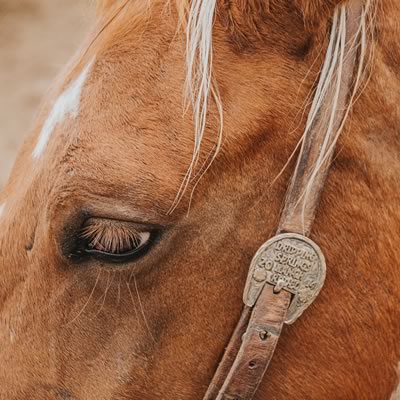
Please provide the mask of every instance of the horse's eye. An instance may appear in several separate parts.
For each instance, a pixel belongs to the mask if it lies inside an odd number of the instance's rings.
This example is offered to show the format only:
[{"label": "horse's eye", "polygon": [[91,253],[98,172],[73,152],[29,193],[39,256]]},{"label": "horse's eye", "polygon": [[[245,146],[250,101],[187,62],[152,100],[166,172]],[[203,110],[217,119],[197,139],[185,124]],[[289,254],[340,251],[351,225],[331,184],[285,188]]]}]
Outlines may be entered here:
[{"label": "horse's eye", "polygon": [[90,218],[85,223],[80,233],[80,237],[83,247],[83,252],[94,257],[99,258],[107,262],[126,262],[131,261],[145,253],[153,241],[155,232],[138,229],[137,225],[132,223],[98,218]]}]

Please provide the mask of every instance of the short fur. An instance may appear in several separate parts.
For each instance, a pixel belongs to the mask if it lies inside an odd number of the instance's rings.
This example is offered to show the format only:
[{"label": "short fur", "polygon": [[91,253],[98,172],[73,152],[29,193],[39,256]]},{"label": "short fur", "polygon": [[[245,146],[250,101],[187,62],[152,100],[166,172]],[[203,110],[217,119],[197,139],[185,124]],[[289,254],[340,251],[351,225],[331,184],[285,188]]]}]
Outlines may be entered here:
[{"label": "short fur", "polygon": [[[259,246],[275,232],[293,162],[272,186],[304,131],[310,101],[324,58],[336,1],[271,0],[254,30],[254,20],[236,4],[233,22],[217,13],[214,28],[213,70],[224,112],[224,140],[221,152],[194,192],[189,216],[187,212],[189,189],[173,214],[167,215],[191,161],[194,147],[192,111],[183,112],[182,97],[186,75],[186,36],[178,29],[180,14],[162,1],[131,0],[121,9],[121,2],[112,1],[99,11],[99,22],[84,48],[60,77],[40,108],[36,125],[22,148],[9,181],[0,198],[5,205],[0,221],[0,397],[8,400],[101,399],[170,399],[183,400],[202,399],[242,308],[241,298],[250,260]],[[384,1],[377,6],[369,79],[358,97],[341,138],[320,205],[312,237],[324,251],[329,265],[326,285],[318,299],[294,326],[286,327],[271,366],[255,399],[389,399],[399,381],[394,367],[400,358],[398,305],[400,301],[399,237],[400,229],[400,143],[398,129],[400,122],[399,28],[400,4]],[[106,219],[143,231],[157,228],[161,233],[149,252],[138,260],[117,266],[92,257],[76,258],[77,237],[89,218]],[[31,157],[44,121],[58,96],[95,56],[95,65],[82,91],[79,124],[66,120],[57,126],[40,161]],[[220,111],[210,102],[199,165],[205,162],[214,147]],[[218,0],[218,11],[227,4]]]}]

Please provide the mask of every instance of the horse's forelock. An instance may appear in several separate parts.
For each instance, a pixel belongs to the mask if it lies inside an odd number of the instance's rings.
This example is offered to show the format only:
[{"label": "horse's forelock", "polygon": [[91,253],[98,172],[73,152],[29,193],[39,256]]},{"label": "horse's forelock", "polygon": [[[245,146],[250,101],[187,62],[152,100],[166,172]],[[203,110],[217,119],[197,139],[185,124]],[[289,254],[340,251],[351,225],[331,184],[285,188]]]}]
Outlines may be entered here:
[{"label": "horse's forelock", "polygon": [[[213,86],[212,71],[213,40],[213,25],[216,12],[229,12],[230,16],[225,16],[230,23],[234,23],[233,12],[241,13],[243,18],[247,18],[250,28],[257,29],[257,24],[253,23],[254,13],[258,12],[260,17],[264,18],[269,11],[269,6],[273,0],[253,0],[249,1],[239,0],[227,2],[215,0],[192,0],[188,15],[187,32],[187,71],[186,94],[193,106],[195,129],[195,144],[192,162],[175,202],[175,206],[188,185],[200,154],[202,141],[205,129],[207,110],[210,95],[212,95],[220,112],[221,126],[214,154],[210,161],[210,165],[220,148],[222,137],[222,107],[217,89]],[[343,65],[342,61],[345,56],[345,41],[350,39],[345,37],[347,5],[339,0],[296,0],[296,4],[303,11],[304,19],[311,19],[304,24],[314,24],[313,18],[322,18],[323,14],[329,12],[326,17],[332,16],[333,20],[328,49],[322,68],[318,86],[308,119],[305,134],[313,126],[322,104],[330,101],[325,99],[328,85],[337,85],[336,94],[340,91],[342,69]],[[332,130],[332,122],[337,111],[335,98],[331,100],[331,108],[326,114],[326,120],[323,124],[327,130],[326,135],[328,143],[331,139],[335,143],[339,137],[351,108],[356,93],[360,85],[366,65],[366,51],[369,16],[373,1],[365,0],[364,11],[358,27],[359,42],[354,38],[352,45],[357,46],[361,43],[359,66],[353,88],[353,92],[343,122],[337,132]],[[317,165],[317,169],[322,165],[334,147],[328,146],[321,153]],[[225,9],[219,9],[221,3],[225,5]],[[309,182],[310,186],[314,177],[313,173]]]},{"label": "horse's forelock", "polygon": [[[248,29],[258,29],[259,24],[254,22],[256,17],[264,19],[270,10],[270,6],[279,6],[281,0],[234,0],[228,2],[224,0],[168,0],[166,4],[175,7],[179,16],[178,26],[184,26],[186,33],[186,66],[187,73],[185,89],[186,104],[190,104],[193,110],[193,115],[195,135],[192,161],[171,210],[178,204],[193,177],[201,151],[206,124],[207,111],[212,97],[219,111],[221,122],[213,154],[205,168],[206,171],[220,149],[222,138],[222,107],[217,88],[212,76],[213,40],[213,32],[216,15],[232,24],[230,31],[246,28],[246,23]],[[337,31],[331,36],[331,40],[337,41],[346,26],[339,22],[345,21],[346,5],[340,0],[295,0],[295,5],[303,13],[305,24],[313,25],[313,19],[332,16],[338,21],[337,25],[333,24],[333,29]],[[321,91],[329,82],[335,74],[340,73],[340,53],[332,53],[328,51],[325,66],[328,62],[329,75],[322,69],[320,80]],[[105,9],[116,3],[115,0],[98,0],[98,7]],[[364,18],[360,23],[360,32],[366,32],[366,12]],[[313,107],[317,107],[323,102],[323,98],[314,99]],[[313,125],[313,108],[307,124],[308,127]],[[340,132],[328,132],[337,138]],[[149,5],[159,2],[159,0],[149,0]],[[367,10],[371,0],[367,0],[365,4]],[[335,114],[336,110],[332,108],[331,113]],[[327,155],[323,154],[321,163]],[[365,46],[365,34],[362,42]],[[359,83],[359,78],[356,83],[356,90]],[[328,131],[331,125],[327,121]],[[364,61],[361,59],[361,67]],[[331,42],[332,47],[336,44]]]}]

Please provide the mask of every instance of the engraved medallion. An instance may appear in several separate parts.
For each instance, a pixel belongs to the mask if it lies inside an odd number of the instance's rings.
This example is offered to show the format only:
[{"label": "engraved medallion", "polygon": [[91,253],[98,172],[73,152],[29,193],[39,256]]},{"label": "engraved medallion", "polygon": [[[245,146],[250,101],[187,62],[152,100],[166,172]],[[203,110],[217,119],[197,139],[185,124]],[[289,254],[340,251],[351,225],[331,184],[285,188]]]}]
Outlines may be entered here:
[{"label": "engraved medallion", "polygon": [[293,323],[316,298],[323,286],[326,274],[325,259],[319,247],[311,240],[301,235],[291,233],[279,235],[266,242],[258,251],[252,261],[249,274],[247,280],[243,299],[245,304],[250,307],[254,306],[265,284],[270,284],[274,286],[276,291],[285,290],[293,294],[292,302],[288,310],[287,318],[285,322],[289,324]]}]

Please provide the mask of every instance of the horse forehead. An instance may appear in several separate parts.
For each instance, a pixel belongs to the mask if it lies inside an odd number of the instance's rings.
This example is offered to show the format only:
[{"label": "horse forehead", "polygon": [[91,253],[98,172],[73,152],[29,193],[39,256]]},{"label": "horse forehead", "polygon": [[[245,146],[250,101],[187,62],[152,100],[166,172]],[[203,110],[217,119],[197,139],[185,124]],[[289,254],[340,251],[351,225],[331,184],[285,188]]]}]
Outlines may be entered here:
[{"label": "horse forehead", "polygon": [[36,160],[40,159],[44,153],[56,129],[62,125],[67,118],[74,119],[78,119],[80,112],[80,107],[83,89],[92,69],[94,63],[94,59],[89,62],[74,76],[71,72],[64,78],[64,82],[61,86],[61,93],[54,97],[48,113],[44,120],[37,139],[36,144],[32,152],[32,158]]},{"label": "horse forehead", "polygon": [[5,201],[4,203],[0,203],[0,218],[1,218],[4,212],[6,205]]}]

